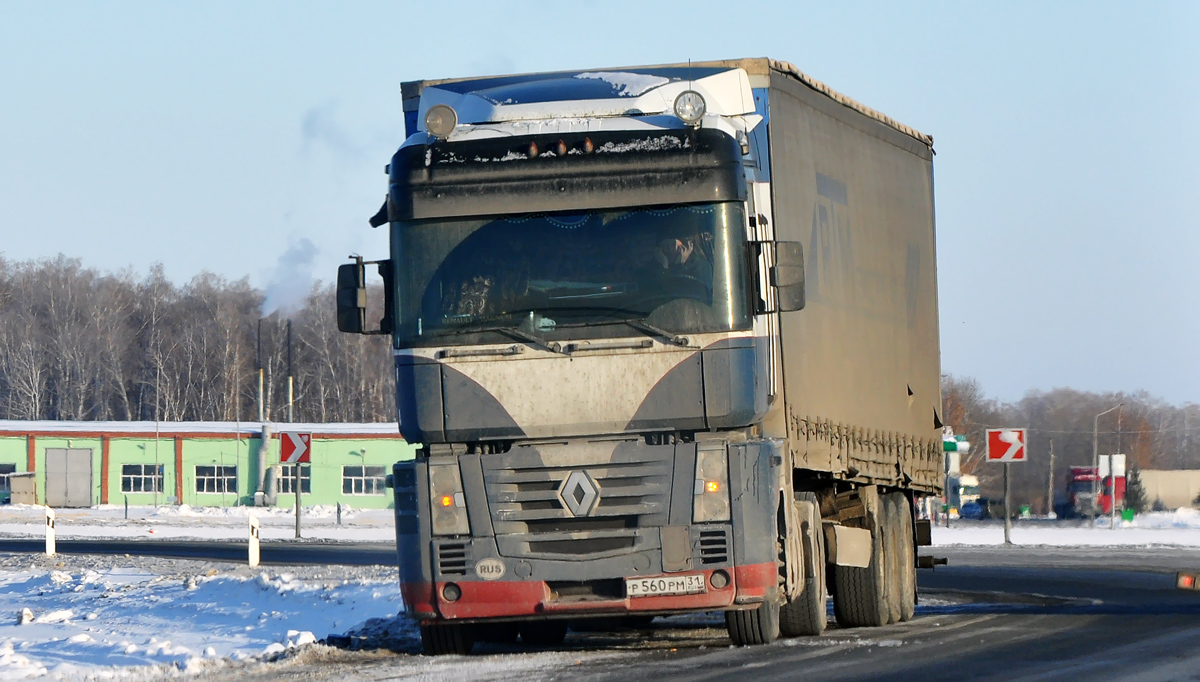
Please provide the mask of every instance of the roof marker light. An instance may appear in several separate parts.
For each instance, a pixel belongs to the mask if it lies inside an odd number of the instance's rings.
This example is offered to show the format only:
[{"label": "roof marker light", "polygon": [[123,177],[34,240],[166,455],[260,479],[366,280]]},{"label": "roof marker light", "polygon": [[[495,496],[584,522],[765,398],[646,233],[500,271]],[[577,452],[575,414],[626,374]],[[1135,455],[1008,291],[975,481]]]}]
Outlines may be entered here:
[{"label": "roof marker light", "polygon": [[685,90],[676,97],[673,108],[676,116],[687,125],[697,125],[706,113],[706,102],[701,94],[693,90]]},{"label": "roof marker light", "polygon": [[429,108],[425,116],[425,127],[427,132],[440,140],[447,139],[458,123],[457,114],[453,108],[445,104],[436,104]]}]

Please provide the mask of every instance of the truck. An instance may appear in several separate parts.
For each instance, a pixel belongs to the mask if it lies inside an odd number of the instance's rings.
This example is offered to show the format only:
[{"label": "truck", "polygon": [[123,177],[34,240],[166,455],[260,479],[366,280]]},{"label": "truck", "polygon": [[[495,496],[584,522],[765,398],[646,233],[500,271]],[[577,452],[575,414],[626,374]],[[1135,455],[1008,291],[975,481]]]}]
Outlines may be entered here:
[{"label": "truck", "polygon": [[1115,476],[1110,474],[1109,455],[1100,459],[1101,467],[1079,466],[1069,467],[1065,489],[1066,495],[1062,505],[1056,512],[1060,518],[1094,517],[1113,513],[1113,496],[1115,486],[1117,510],[1124,509],[1126,482],[1124,455],[1111,456],[1116,459]]},{"label": "truck", "polygon": [[[372,262],[356,256],[337,271],[337,319],[342,332],[391,335],[400,433],[419,448],[415,460],[396,463],[388,480],[394,500],[401,593],[427,654],[467,654],[477,640],[561,644],[570,621],[721,611],[732,643],[749,646],[824,631],[828,596],[842,626],[881,626],[914,616],[918,544],[928,533],[913,515],[915,499],[941,493],[943,467],[931,138],[834,90],[784,61],[756,58],[656,66],[406,82],[401,85],[406,138],[387,165],[387,199],[369,223],[390,230],[390,257]],[[367,265],[377,266],[383,289],[380,320],[368,322]]]}]

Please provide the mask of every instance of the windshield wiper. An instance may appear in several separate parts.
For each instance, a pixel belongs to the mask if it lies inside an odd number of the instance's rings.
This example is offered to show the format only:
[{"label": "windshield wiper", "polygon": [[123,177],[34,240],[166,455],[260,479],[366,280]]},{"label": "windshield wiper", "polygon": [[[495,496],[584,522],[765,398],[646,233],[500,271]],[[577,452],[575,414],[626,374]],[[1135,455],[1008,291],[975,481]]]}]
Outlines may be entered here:
[{"label": "windshield wiper", "polygon": [[[639,331],[648,336],[662,340],[670,344],[687,348],[690,342],[688,338],[661,328],[645,321],[645,316],[628,316],[629,313],[637,313],[633,310],[594,306],[564,306],[553,308],[555,312],[572,311],[589,311],[611,318],[598,323],[603,324],[620,323]],[[561,323],[556,326],[561,328],[589,326],[596,323],[586,322]]]},{"label": "windshield wiper", "polygon": [[688,338],[668,331],[646,322],[642,319],[636,318],[622,318],[617,320],[636,330],[640,331],[647,335],[665,340],[672,344],[683,347],[688,346],[690,342]]},{"label": "windshield wiper", "polygon": [[517,326],[502,326],[476,327],[455,329],[446,333],[456,335],[491,332],[502,334],[516,340],[526,342],[545,350],[555,353],[563,353],[560,343],[550,342],[535,334],[527,331]]}]

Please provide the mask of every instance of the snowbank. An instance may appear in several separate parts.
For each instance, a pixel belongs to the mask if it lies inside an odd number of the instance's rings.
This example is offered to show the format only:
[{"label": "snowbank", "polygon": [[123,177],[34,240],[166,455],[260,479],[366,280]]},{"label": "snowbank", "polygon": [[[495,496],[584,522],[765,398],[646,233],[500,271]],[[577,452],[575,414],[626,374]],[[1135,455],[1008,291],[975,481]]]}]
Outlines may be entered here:
[{"label": "snowbank", "polygon": [[[1153,512],[1139,515],[1131,522],[1118,521],[1117,529],[1110,528],[1108,517],[1097,518],[1093,525],[1084,520],[1047,521],[1042,520],[1014,522],[1011,535],[1013,544],[1036,546],[1161,546],[1200,547],[1200,511],[1188,508],[1170,512]],[[959,520],[951,522],[951,528],[936,526],[932,529],[932,538],[934,546],[977,545],[1003,545],[1003,524],[998,521],[979,522]]]},{"label": "snowbank", "polygon": [[[368,619],[393,617],[402,606],[395,578],[347,580],[300,580],[289,574],[261,574],[255,577],[210,574],[167,576],[143,569],[125,567],[102,570],[65,571],[23,570],[0,573],[0,614],[9,614],[0,623],[0,681],[48,675],[52,677],[95,676],[131,666],[155,666],[193,672],[228,660],[271,660],[295,648],[309,645],[328,634],[348,630]],[[26,608],[34,617],[24,624],[18,616]]]}]

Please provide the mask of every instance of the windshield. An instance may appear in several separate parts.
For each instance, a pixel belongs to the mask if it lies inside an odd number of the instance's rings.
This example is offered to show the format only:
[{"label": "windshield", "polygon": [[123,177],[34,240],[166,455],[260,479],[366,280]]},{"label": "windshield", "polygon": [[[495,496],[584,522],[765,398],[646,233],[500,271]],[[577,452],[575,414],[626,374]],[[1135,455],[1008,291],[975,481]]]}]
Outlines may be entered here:
[{"label": "windshield", "polygon": [[544,339],[634,336],[640,326],[680,334],[749,328],[744,220],[740,202],[620,210],[408,221],[393,224],[393,256],[396,292],[396,342],[399,347],[508,342],[513,328]]}]

